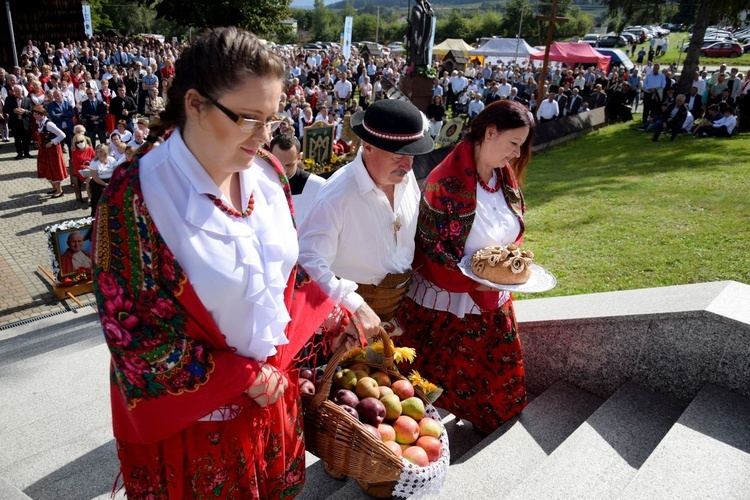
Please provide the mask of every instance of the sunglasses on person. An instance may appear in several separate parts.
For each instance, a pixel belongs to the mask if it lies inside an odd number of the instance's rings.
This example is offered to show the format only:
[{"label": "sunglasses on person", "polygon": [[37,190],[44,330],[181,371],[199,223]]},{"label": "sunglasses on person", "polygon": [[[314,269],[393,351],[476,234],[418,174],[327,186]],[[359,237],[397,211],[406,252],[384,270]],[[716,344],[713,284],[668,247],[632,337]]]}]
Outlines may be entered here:
[{"label": "sunglasses on person", "polygon": [[75,144],[78,145],[85,144],[85,141],[76,141]]},{"label": "sunglasses on person", "polygon": [[257,133],[265,127],[269,133],[274,133],[279,127],[282,122],[281,120],[274,120],[267,122],[241,117],[224,106],[212,98],[204,96],[225,115],[239,126],[242,132],[253,135]]}]

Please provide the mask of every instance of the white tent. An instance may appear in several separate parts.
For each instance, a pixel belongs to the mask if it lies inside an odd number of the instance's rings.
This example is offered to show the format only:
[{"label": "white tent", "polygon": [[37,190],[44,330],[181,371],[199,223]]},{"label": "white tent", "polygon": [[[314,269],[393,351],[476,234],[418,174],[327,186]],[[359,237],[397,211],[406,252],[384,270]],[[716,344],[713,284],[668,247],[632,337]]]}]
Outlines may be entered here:
[{"label": "white tent", "polygon": [[521,60],[528,59],[530,53],[534,52],[534,49],[522,39],[510,38],[492,38],[479,47],[470,51],[469,58],[477,56],[483,57],[485,61],[493,64],[502,61],[506,62],[514,59]]}]

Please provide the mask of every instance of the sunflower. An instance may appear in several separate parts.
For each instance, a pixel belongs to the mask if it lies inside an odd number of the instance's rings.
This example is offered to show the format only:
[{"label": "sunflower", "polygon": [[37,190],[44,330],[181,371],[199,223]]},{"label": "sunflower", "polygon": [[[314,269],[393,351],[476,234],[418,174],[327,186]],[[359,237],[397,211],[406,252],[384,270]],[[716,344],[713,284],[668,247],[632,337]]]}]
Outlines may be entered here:
[{"label": "sunflower", "polygon": [[347,352],[343,357],[341,361],[365,361],[365,350],[360,347],[355,347]]},{"label": "sunflower", "polygon": [[[395,347],[392,340],[388,339],[394,352],[393,358],[395,363],[400,363],[404,361],[411,363],[413,363],[416,353],[415,349],[406,347]],[[372,343],[369,347],[372,351],[382,355],[383,353],[383,344],[381,339],[379,341]]]},{"label": "sunflower", "polygon": [[409,381],[416,387],[420,389],[424,394],[429,394],[438,389],[438,386],[428,381],[421,376],[416,370],[412,370],[408,376]]}]

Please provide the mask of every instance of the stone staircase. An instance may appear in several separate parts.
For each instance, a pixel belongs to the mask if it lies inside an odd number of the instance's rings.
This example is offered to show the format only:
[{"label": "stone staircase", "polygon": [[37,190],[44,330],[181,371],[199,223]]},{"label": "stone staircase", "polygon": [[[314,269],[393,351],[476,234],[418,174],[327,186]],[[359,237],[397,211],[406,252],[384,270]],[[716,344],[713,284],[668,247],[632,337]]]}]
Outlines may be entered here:
[{"label": "stone staircase", "polygon": [[[521,414],[482,440],[467,422],[458,422],[447,413],[444,420],[451,444],[451,466],[441,494],[425,497],[432,499],[651,499],[750,499],[750,287],[738,283],[722,282],[705,284],[559,298],[518,301],[517,306],[530,390],[538,394]],[[299,499],[369,499],[353,480],[339,481],[330,478],[315,457],[308,455],[308,482]]]},{"label": "stone staircase", "polygon": [[[733,282],[711,283],[570,297],[523,300],[516,303],[526,363],[530,402],[523,413],[483,439],[473,432],[471,425],[443,412],[443,420],[450,437],[452,463],[442,492],[429,498],[453,500],[535,499],[718,499],[750,499],[750,286]],[[108,354],[94,311],[86,314],[67,313],[0,332],[0,499],[77,500],[109,498],[118,465],[111,433],[107,379]],[[337,481],[328,476],[317,458],[308,454],[306,487],[298,499],[368,499],[354,480]]]}]

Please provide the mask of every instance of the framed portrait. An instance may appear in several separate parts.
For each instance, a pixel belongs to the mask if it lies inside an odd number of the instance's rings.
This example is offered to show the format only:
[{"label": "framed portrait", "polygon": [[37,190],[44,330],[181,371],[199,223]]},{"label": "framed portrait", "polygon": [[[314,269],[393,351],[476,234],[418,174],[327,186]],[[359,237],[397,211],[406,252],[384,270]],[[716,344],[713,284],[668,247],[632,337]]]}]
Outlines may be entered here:
[{"label": "framed portrait", "polygon": [[59,283],[64,281],[69,282],[87,281],[91,279],[92,261],[92,253],[91,231],[93,224],[93,218],[89,217],[81,219],[73,220],[49,226],[44,230],[47,235],[53,273]]}]

